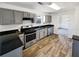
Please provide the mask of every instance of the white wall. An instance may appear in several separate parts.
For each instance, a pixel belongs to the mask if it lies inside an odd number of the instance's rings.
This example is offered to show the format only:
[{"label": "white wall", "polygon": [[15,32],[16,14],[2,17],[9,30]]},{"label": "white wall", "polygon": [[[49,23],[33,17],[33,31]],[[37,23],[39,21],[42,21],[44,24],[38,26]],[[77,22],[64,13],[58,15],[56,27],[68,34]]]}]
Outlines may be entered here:
[{"label": "white wall", "polygon": [[[75,16],[75,9],[70,9],[65,11],[59,12],[57,13],[52,15],[52,24],[56,25],[55,26],[54,29],[54,33],[58,34],[59,33],[59,29],[58,28],[60,27],[63,15],[67,15],[70,19],[70,26],[69,24],[70,28],[70,32],[69,37],[73,37],[72,36],[74,32],[75,24],[74,26]],[[64,20],[64,19],[63,18],[63,20]]]},{"label": "white wall", "polygon": [[76,7],[75,10],[75,19],[73,25],[74,23],[74,35],[78,35],[79,37],[79,7]]},{"label": "white wall", "polygon": [[54,24],[54,33],[58,34],[58,30],[60,23],[60,18],[58,17],[61,17],[57,14],[53,14],[55,15],[52,15],[52,24]]}]

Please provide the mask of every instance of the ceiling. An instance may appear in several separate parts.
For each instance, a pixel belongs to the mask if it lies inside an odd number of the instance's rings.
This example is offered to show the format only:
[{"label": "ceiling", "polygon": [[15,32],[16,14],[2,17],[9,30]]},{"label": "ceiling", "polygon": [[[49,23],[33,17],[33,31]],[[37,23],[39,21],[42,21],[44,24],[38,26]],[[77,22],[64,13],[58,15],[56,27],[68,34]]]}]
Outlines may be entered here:
[{"label": "ceiling", "polygon": [[[26,8],[33,9],[41,12],[50,13],[56,12],[58,10],[55,10],[45,5],[41,5],[37,3],[39,2],[4,2],[6,3],[18,6]],[[59,7],[60,5],[61,9],[64,9],[62,10],[66,9],[73,8],[79,5],[79,2],[53,2],[56,3]],[[48,3],[49,3],[49,2],[48,1]]]}]

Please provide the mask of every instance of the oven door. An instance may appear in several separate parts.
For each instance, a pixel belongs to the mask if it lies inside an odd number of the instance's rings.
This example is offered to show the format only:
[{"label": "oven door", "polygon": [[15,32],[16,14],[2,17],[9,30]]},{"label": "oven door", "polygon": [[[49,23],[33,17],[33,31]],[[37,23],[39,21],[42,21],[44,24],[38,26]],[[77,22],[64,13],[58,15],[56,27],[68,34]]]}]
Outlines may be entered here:
[{"label": "oven door", "polygon": [[31,40],[36,39],[36,32],[32,32],[34,33],[26,34],[26,42],[33,41]]}]

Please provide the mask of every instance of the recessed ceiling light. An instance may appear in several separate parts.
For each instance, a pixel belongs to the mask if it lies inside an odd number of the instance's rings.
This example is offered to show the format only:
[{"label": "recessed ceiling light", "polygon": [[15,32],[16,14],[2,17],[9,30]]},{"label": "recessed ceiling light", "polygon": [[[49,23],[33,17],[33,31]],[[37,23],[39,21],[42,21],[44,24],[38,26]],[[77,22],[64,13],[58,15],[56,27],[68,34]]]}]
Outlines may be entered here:
[{"label": "recessed ceiling light", "polygon": [[60,10],[61,9],[57,4],[53,3],[51,5],[47,5],[50,7],[56,10]]}]

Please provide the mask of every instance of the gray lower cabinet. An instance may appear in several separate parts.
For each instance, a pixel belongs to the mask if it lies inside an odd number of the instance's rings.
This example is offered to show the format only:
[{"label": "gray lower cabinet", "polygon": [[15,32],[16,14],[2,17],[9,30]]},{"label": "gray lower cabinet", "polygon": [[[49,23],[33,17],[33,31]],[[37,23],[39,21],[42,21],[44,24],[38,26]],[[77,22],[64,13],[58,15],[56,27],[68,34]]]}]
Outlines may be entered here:
[{"label": "gray lower cabinet", "polygon": [[42,39],[45,35],[44,36],[45,31],[44,28],[40,30],[40,39]]},{"label": "gray lower cabinet", "polygon": [[1,56],[0,57],[22,57],[22,50],[23,52],[22,48],[24,48],[22,46],[9,52]]},{"label": "gray lower cabinet", "polygon": [[72,57],[79,57],[79,36],[77,35],[73,35],[72,40],[73,38],[72,49]]},{"label": "gray lower cabinet", "polygon": [[44,36],[47,36],[47,28],[45,28],[45,31]]},{"label": "gray lower cabinet", "polygon": [[38,41],[40,38],[40,30],[37,30],[36,33],[36,40]]},{"label": "gray lower cabinet", "polygon": [[18,11],[14,11],[14,14],[15,24],[22,24],[23,12]]},{"label": "gray lower cabinet", "polygon": [[54,34],[53,33],[53,27],[49,27],[48,30],[48,35]]},{"label": "gray lower cabinet", "polygon": [[73,40],[72,51],[72,57],[79,57],[79,41],[75,40]]},{"label": "gray lower cabinet", "polygon": [[0,22],[1,20],[0,24],[3,25],[5,25],[14,24],[14,19],[13,14],[13,10],[4,9],[0,9]]}]

